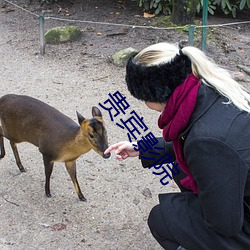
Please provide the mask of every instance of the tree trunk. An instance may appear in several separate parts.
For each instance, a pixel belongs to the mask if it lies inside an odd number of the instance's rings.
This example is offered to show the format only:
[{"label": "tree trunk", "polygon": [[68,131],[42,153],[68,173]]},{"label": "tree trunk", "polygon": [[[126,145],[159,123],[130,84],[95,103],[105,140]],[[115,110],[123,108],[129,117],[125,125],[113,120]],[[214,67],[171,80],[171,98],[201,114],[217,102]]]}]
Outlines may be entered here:
[{"label": "tree trunk", "polygon": [[180,25],[192,24],[194,21],[195,16],[196,12],[196,8],[198,3],[198,0],[173,0],[173,4],[171,16],[171,22],[175,24]]}]

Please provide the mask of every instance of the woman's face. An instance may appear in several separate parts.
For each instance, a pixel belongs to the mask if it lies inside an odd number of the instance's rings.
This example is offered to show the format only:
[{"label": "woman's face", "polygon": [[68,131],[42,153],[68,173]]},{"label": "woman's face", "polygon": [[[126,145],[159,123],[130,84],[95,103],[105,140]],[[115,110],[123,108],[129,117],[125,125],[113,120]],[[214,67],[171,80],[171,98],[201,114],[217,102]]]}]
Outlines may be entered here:
[{"label": "woman's face", "polygon": [[148,108],[156,111],[161,112],[164,110],[166,104],[165,103],[161,103],[149,102],[146,101],[145,103]]}]

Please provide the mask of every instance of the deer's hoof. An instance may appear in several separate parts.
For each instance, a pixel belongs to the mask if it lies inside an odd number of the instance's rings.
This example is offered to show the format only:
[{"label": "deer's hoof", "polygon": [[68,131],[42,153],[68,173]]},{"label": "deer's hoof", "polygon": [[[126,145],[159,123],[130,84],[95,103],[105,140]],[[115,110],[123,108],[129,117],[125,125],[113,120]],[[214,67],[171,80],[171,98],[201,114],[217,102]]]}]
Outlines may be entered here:
[{"label": "deer's hoof", "polygon": [[78,198],[81,200],[79,201],[83,201],[86,202],[88,200],[83,196]]}]

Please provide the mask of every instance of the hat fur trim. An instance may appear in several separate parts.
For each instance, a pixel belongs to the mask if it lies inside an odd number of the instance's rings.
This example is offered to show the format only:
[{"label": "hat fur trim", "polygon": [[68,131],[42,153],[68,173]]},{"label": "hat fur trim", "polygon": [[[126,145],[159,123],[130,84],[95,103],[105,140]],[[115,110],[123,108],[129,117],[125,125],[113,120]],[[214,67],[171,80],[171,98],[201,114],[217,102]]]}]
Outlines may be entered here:
[{"label": "hat fur trim", "polygon": [[181,84],[192,71],[191,66],[191,62],[189,58],[183,54],[179,55],[177,54],[170,62],[163,64],[156,65],[152,66],[146,66],[139,64],[134,63],[134,54],[129,60],[126,67],[126,81],[129,92],[130,91],[131,95],[140,100],[151,102],[161,103],[165,103],[170,96],[173,92],[175,88]]}]

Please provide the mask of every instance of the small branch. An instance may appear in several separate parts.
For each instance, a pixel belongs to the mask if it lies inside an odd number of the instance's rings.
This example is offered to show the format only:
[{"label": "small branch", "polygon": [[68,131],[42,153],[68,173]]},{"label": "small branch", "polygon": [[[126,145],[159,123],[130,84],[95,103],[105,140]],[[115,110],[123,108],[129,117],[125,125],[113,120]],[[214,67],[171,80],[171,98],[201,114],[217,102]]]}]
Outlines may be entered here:
[{"label": "small branch", "polygon": [[54,85],[55,84],[61,85],[65,83],[53,81]]},{"label": "small branch", "polygon": [[110,37],[122,35],[127,35],[127,32],[120,32],[116,33],[112,33],[105,35],[108,37]]},{"label": "small branch", "polygon": [[242,65],[238,65],[236,66],[247,74],[250,75],[250,68],[246,66]]},{"label": "small branch", "polygon": [[7,202],[16,206],[18,206],[20,205],[14,202],[12,202],[8,200],[3,196],[1,197]]},{"label": "small branch", "polygon": [[103,77],[92,79],[92,81],[96,81],[105,79],[109,77],[110,76],[105,76]]}]

